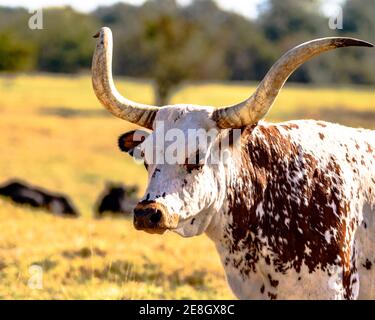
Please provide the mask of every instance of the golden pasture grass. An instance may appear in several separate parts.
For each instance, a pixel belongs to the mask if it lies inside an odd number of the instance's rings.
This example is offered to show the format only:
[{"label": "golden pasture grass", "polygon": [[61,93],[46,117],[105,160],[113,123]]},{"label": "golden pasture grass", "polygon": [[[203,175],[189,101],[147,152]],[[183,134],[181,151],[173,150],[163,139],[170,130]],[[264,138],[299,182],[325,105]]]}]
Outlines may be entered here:
[{"label": "golden pasture grass", "polygon": [[[77,219],[57,218],[38,211],[33,212],[14,207],[0,200],[0,223],[1,227],[0,238],[0,298],[5,299],[51,298],[56,299],[134,299],[151,298],[155,299],[170,298],[184,299],[193,298],[228,298],[232,297],[225,283],[219,260],[212,243],[203,238],[184,239],[171,233],[158,237],[138,232],[132,227],[131,222],[125,219],[108,219],[94,220],[89,217]],[[42,285],[40,289],[29,288],[28,284],[33,272],[28,268],[34,264],[43,268]]]},{"label": "golden pasture grass", "polygon": [[[51,216],[43,212],[14,206],[0,198],[0,298],[21,298],[83,299],[92,298],[106,299],[177,298],[233,298],[227,286],[220,262],[214,246],[206,236],[184,239],[172,234],[154,236],[134,230],[130,220],[109,218],[98,220],[92,218],[93,207],[107,180],[138,185],[143,193],[147,179],[146,172],[142,165],[138,165],[128,156],[118,151],[117,137],[135,126],[110,116],[99,104],[92,90],[90,78],[85,75],[79,77],[38,75],[0,76],[0,182],[15,177],[27,180],[31,183],[68,194],[77,206],[83,216],[77,219],[65,219]],[[329,89],[298,86],[290,86],[283,91],[269,115],[268,119],[277,120],[310,117],[375,128],[374,109],[375,93],[370,88],[333,88]],[[218,106],[234,103],[246,97],[256,88],[251,85],[239,84],[202,83],[188,85],[178,90],[172,99],[172,103],[192,103]],[[152,87],[146,82],[118,79],[117,83],[120,92],[132,99],[150,104],[153,99]],[[35,264],[43,267],[43,290],[31,289],[27,284],[30,277],[29,267]]]}]

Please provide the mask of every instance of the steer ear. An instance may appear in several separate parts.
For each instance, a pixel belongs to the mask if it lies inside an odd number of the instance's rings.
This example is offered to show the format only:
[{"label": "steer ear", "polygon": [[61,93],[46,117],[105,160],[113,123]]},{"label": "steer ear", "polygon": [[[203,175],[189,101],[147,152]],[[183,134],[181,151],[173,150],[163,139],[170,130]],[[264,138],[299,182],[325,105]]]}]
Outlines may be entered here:
[{"label": "steer ear", "polygon": [[129,132],[125,133],[119,137],[118,141],[118,145],[121,151],[128,153],[133,157],[134,149],[145,140],[150,133],[147,132],[142,130],[134,130]]}]

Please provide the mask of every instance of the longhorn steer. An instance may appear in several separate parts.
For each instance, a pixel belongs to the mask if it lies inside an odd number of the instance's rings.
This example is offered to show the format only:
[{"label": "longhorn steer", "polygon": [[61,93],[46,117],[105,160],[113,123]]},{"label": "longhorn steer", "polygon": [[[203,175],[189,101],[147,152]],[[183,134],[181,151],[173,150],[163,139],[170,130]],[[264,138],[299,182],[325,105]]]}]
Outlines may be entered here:
[{"label": "longhorn steer", "polygon": [[[217,130],[218,136],[212,141],[198,163],[188,161],[197,155],[199,148],[186,155],[186,161],[179,164],[147,163],[149,182],[144,198],[135,208],[134,227],[153,233],[161,233],[170,230],[187,237],[205,233],[214,241],[223,263],[229,284],[236,296],[245,299],[338,299],[375,298],[375,208],[375,131],[350,128],[326,122],[307,120],[274,124],[261,121],[288,77],[302,63],[321,52],[340,47],[353,46],[373,46],[369,43],[350,38],[322,38],[305,43],[289,51],[276,62],[250,98],[236,105],[217,109],[210,107],[179,105],[161,107],[142,105],[123,98],[115,89],[111,74],[112,36],[109,28],[102,28],[97,35],[98,39],[93,60],[93,84],[96,95],[105,107],[116,116],[147,128],[156,130],[157,123],[164,123],[165,130],[178,129],[186,139],[190,129]],[[133,140],[134,131],[120,137],[120,149],[132,153],[146,143]],[[213,164],[208,161],[215,146],[227,151],[227,159]],[[240,129],[241,135],[225,147],[220,145],[220,138],[233,136],[234,129]],[[240,152],[234,152],[234,144],[240,145]],[[154,145],[152,151],[158,153],[158,145]],[[157,138],[155,131],[149,137]],[[174,142],[166,141],[165,145],[169,146]]]}]

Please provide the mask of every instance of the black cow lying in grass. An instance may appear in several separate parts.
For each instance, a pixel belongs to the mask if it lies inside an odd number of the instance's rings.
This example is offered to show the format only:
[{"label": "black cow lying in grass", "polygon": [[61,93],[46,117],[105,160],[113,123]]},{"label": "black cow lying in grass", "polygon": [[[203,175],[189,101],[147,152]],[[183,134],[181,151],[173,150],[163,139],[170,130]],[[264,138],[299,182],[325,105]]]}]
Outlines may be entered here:
[{"label": "black cow lying in grass", "polygon": [[98,203],[96,209],[96,213],[97,217],[101,217],[106,212],[124,215],[128,215],[132,213],[134,208],[137,203],[138,199],[137,200],[138,186],[128,186],[120,184],[109,183],[106,187],[102,194],[99,198]]},{"label": "black cow lying in grass", "polygon": [[31,186],[21,181],[16,180],[12,180],[5,183],[4,185],[0,186],[0,195],[11,199],[15,203],[24,205],[28,205],[35,208],[40,208],[52,213],[56,215],[67,216],[79,216],[78,212],[72,203],[70,199],[65,196],[61,194],[49,192],[42,189],[38,187]]}]

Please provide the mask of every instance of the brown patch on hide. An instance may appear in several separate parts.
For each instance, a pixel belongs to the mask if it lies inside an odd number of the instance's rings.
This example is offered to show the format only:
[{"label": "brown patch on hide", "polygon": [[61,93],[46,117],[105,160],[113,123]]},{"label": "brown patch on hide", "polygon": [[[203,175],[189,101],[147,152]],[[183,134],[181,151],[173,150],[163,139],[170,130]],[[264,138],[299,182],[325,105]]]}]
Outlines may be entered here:
[{"label": "brown patch on hide", "polygon": [[293,129],[299,129],[299,126],[297,124],[290,123],[286,124],[283,124],[279,126],[286,130],[291,131]]},{"label": "brown patch on hide", "polygon": [[[237,261],[234,254],[230,263],[241,267],[240,271],[243,276],[256,272],[256,265],[261,258],[266,259],[262,254],[263,248],[271,252],[270,260],[277,273],[284,273],[292,267],[299,274],[304,263],[310,273],[320,269],[327,272],[330,265],[345,265],[346,278],[350,279],[351,267],[350,246],[346,246],[345,239],[349,227],[343,222],[349,213],[349,205],[340,192],[343,188],[344,174],[337,160],[333,156],[323,168],[315,155],[305,151],[288,136],[281,134],[277,125],[259,126],[255,130],[243,131],[242,174],[238,182],[239,187],[229,188],[229,213],[234,220],[227,231],[233,239],[229,253],[246,252],[246,261]],[[329,243],[325,237],[326,231],[332,235]],[[336,237],[333,237],[332,230],[336,231]],[[336,262],[339,255],[341,262]],[[347,281],[348,289],[351,283]],[[275,218],[276,212],[279,217]]]},{"label": "brown patch on hide", "polygon": [[280,281],[272,279],[271,275],[269,274],[267,275],[271,286],[276,288],[278,286],[279,282]]},{"label": "brown patch on hide", "polygon": [[373,151],[373,149],[369,143],[366,143],[367,147],[366,153],[367,152],[368,153],[372,153]]}]

